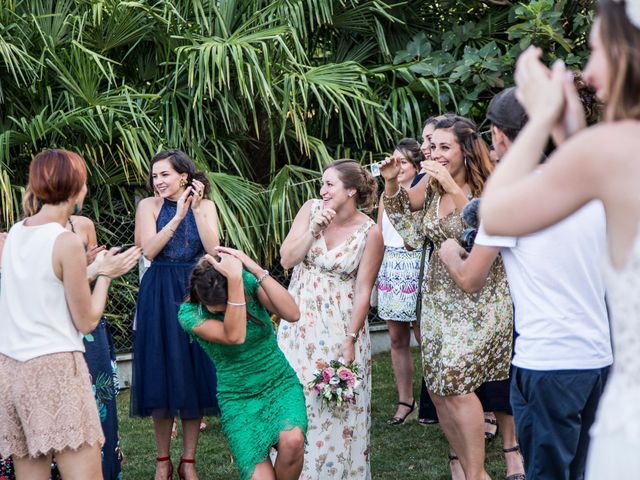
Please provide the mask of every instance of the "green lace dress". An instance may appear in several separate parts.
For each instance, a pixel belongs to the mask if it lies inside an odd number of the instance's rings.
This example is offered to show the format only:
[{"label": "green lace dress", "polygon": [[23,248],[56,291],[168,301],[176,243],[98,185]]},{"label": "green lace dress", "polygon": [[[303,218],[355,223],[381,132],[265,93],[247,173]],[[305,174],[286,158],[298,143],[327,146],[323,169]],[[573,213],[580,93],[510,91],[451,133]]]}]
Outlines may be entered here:
[{"label": "green lace dress", "polygon": [[182,327],[190,337],[198,342],[214,363],[217,371],[217,393],[221,414],[222,429],[228,441],[242,478],[247,479],[251,477],[256,465],[268,458],[271,447],[277,444],[280,432],[300,427],[306,436],[307,419],[303,387],[277,344],[275,333],[268,313],[257,299],[258,282],[253,275],[243,270],[243,277],[248,313],[263,322],[262,326],[253,321],[247,321],[246,341],[240,345],[226,345],[209,342],[198,337],[192,330],[207,321],[223,321],[223,314],[214,314],[197,304],[185,303],[180,307],[178,318]]}]

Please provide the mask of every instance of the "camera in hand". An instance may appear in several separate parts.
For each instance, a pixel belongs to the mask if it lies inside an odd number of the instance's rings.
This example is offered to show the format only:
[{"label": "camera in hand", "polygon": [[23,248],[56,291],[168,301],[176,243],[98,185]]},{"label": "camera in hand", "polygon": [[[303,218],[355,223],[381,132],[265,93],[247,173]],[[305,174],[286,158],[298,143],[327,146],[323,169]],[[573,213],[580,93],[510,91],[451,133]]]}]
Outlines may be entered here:
[{"label": "camera in hand", "polygon": [[480,201],[479,199],[473,199],[463,208],[462,217],[463,222],[466,227],[460,237],[460,245],[469,253],[473,247],[477,233],[478,227],[479,225],[478,212]]}]

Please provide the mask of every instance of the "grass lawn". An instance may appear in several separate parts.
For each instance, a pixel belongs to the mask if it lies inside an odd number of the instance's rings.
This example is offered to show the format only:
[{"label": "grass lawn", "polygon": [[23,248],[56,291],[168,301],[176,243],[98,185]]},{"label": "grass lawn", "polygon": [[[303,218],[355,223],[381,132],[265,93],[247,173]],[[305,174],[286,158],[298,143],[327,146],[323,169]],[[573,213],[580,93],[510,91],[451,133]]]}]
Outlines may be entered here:
[{"label": "grass lawn", "polygon": [[[426,479],[443,480],[450,478],[446,461],[447,445],[439,426],[421,426],[415,421],[399,426],[387,426],[385,422],[395,411],[396,394],[389,353],[374,355],[373,364],[372,446],[371,465],[374,480],[422,480]],[[123,476],[124,480],[146,480],[153,478],[155,451],[152,425],[149,419],[132,419],[128,417],[129,394],[126,390],[118,399],[121,445],[127,458]],[[197,459],[198,472],[201,480],[236,480],[238,476],[217,418],[208,418],[209,427],[200,437]],[[487,470],[494,480],[504,478],[505,472],[500,447],[501,440],[497,438],[487,448]],[[176,467],[181,451],[181,434],[172,446],[172,457]],[[415,349],[414,356],[416,368],[419,364],[418,353]],[[419,386],[416,381],[415,392],[419,395]]]}]

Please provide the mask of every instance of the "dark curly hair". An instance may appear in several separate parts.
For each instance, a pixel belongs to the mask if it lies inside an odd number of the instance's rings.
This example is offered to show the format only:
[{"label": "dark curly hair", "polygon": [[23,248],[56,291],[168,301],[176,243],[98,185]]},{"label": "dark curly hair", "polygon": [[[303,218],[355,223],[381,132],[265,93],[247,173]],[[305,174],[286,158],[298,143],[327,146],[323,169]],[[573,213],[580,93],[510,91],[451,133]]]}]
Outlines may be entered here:
[{"label": "dark curly hair", "polygon": [[587,126],[591,126],[599,121],[603,110],[603,103],[597,98],[595,89],[584,81],[582,74],[579,70],[572,70],[574,80],[574,84],[581,102],[584,108]]},{"label": "dark curly hair", "polygon": [[[189,293],[186,301],[204,306],[221,305],[226,305],[228,298],[228,285],[227,278],[215,269],[211,263],[203,258],[197,263],[192,272],[189,284]],[[264,327],[265,323],[252,315],[247,310],[247,319]]]},{"label": "dark curly hair", "polygon": [[192,180],[197,180],[203,183],[204,187],[204,197],[208,196],[211,191],[210,183],[205,173],[196,170],[196,166],[193,160],[182,151],[175,149],[169,149],[157,153],[151,160],[149,168],[148,187],[151,191],[154,191],[153,176],[153,165],[159,161],[168,160],[174,170],[180,174],[187,173],[187,185],[191,185]]}]

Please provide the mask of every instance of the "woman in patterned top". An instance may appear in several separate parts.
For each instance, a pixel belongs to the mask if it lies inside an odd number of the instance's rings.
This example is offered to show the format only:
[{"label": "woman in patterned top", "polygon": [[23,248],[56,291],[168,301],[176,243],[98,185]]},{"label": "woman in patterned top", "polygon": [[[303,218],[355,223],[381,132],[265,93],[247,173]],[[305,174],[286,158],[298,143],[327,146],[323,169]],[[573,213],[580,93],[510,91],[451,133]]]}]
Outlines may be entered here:
[{"label": "woman in patterned top", "polygon": [[[438,121],[431,142],[432,160],[425,162],[425,168],[431,177],[426,192],[418,186],[408,192],[398,187],[399,163],[395,156],[381,163],[381,172],[386,181],[384,198],[385,208],[393,225],[409,246],[416,247],[422,245],[426,236],[433,242],[434,248],[423,288],[421,327],[423,371],[428,390],[436,406],[440,422],[451,447],[458,456],[467,480],[484,480],[488,477],[484,469],[484,411],[500,411],[508,409],[508,386],[506,382],[497,385],[498,389],[507,392],[507,396],[496,395],[494,381],[508,380],[512,347],[512,308],[503,265],[496,248],[486,254],[493,256],[486,285],[477,292],[469,294],[458,287],[447,271],[438,254],[442,243],[448,238],[459,238],[464,228],[460,213],[471,197],[478,197],[492,169],[487,146],[480,137],[474,124],[468,119],[454,116]],[[451,455],[451,468],[455,478],[462,478],[456,455]],[[502,405],[481,403],[487,387],[492,390],[487,400],[502,399]],[[411,212],[419,210],[421,214],[416,218]]]}]

